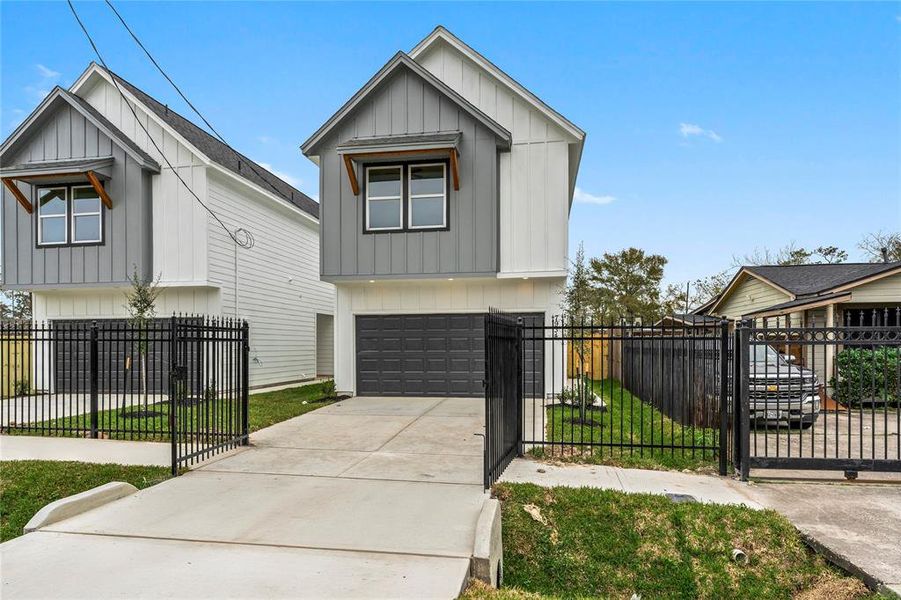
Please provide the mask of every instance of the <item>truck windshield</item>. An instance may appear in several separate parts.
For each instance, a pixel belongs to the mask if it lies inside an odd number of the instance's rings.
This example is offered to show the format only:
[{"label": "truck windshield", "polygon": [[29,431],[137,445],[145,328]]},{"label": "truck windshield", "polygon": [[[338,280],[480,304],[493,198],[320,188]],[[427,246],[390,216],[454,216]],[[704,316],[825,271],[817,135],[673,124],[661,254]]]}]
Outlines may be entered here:
[{"label": "truck windshield", "polygon": [[751,352],[751,362],[764,363],[775,365],[787,365],[786,361],[780,356],[778,352],[768,345],[762,344],[753,345]]}]

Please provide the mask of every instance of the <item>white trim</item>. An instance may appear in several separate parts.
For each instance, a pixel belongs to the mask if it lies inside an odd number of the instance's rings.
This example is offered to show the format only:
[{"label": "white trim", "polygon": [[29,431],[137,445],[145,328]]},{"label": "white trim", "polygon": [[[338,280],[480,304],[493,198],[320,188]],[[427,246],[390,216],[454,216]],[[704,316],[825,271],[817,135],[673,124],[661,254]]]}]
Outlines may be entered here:
[{"label": "white trim", "polygon": [[[443,162],[432,163],[412,164],[406,165],[407,169],[407,206],[408,210],[407,227],[411,230],[421,230],[442,229],[447,227],[448,198],[447,189],[448,184],[447,173],[447,164]],[[412,192],[412,173],[413,169],[432,166],[440,166],[442,169],[442,190],[441,194],[418,194],[414,195]],[[413,201],[416,199],[430,199],[442,197],[442,212],[441,210],[442,221],[440,225],[425,225],[413,226]]]},{"label": "white trim", "polygon": [[[152,111],[152,110],[137,99],[123,86],[117,85],[103,68],[93,62],[68,90],[72,93],[78,95],[78,91],[89,81],[91,75],[95,73],[101,77],[115,89],[118,88],[126,96],[125,100],[141,107],[144,113],[165,131],[200,159],[204,166],[213,168],[218,172],[226,175],[260,193],[272,200],[287,207],[301,215],[313,223],[319,225],[319,220],[281,197],[213,161]],[[168,165],[161,165],[162,170],[168,169]]]},{"label": "white trim", "polygon": [[795,295],[765,278],[751,271],[743,266],[735,275],[726,288],[715,300],[715,301],[707,310],[708,314],[714,314],[727,297],[730,296],[734,289],[740,282],[742,275],[752,277],[780,292],[787,294],[792,301],[798,299]]},{"label": "white trim", "polygon": [[555,278],[562,277],[564,278],[568,276],[568,271],[564,269],[559,270],[541,271],[515,271],[498,272],[496,276],[497,279],[528,279],[533,278],[537,279],[542,278]]},{"label": "white trim", "polygon": [[[97,211],[78,213],[75,210],[75,197],[74,190],[79,189],[87,189],[94,190],[93,185],[74,185],[69,188],[71,191],[71,197],[68,202],[71,208],[69,212],[69,218],[71,222],[71,232],[72,238],[70,243],[75,244],[99,243],[103,241],[103,228],[102,203],[100,197],[94,192],[98,207]],[[75,237],[76,232],[75,221],[76,216],[81,217],[85,217],[96,216],[99,221],[98,232],[99,238],[90,240],[76,240]]]},{"label": "white trim", "polygon": [[[403,175],[404,169],[402,164],[395,165],[371,165],[365,167],[365,178],[366,192],[365,196],[366,232],[392,231],[403,231],[404,222],[403,215],[404,202]],[[398,172],[398,184],[400,188],[398,196],[370,196],[370,190],[369,173],[374,169],[390,170],[395,168]],[[398,216],[398,225],[395,227],[370,227],[370,200],[397,200],[399,213]]]},{"label": "white trim", "polygon": [[461,53],[504,84],[531,105],[580,142],[585,139],[585,132],[549,106],[482,55],[469,46],[442,26],[439,26],[425,38],[416,45],[409,53],[414,60],[428,48],[439,38]]},{"label": "white trim", "polygon": [[[37,190],[37,215],[38,221],[37,246],[44,247],[62,246],[69,243],[69,186],[50,186],[46,187],[39,187]],[[64,205],[64,211],[62,214],[42,215],[41,193],[47,191],[53,191],[56,190],[64,190],[64,195],[63,199]],[[56,242],[43,242],[43,219],[62,218],[65,225],[64,230],[64,240]]]}]

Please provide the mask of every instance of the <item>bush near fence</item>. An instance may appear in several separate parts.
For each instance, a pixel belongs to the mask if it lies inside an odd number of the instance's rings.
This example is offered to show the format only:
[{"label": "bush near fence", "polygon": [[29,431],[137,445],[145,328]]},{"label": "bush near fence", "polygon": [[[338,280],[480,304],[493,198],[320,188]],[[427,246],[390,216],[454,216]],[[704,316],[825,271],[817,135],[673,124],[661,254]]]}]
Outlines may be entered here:
[{"label": "bush near fence", "polygon": [[844,404],[854,407],[873,404],[895,406],[901,406],[901,349],[894,347],[874,348],[847,348],[836,354],[836,364],[837,376],[830,381],[830,385],[834,390],[834,399]]}]

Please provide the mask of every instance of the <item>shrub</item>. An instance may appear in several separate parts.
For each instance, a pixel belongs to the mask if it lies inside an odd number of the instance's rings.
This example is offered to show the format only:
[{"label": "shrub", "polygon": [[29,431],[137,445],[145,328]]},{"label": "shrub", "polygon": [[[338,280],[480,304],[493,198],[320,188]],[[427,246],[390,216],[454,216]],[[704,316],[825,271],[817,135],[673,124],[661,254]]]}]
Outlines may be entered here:
[{"label": "shrub", "polygon": [[333,399],[337,397],[336,386],[334,380],[329,380],[322,382],[321,387],[323,396],[322,399],[327,400]]},{"label": "shrub", "polygon": [[28,396],[31,392],[31,388],[29,380],[16,380],[13,386],[13,396]]},{"label": "shrub", "polygon": [[885,404],[896,406],[901,405],[901,353],[901,349],[884,347],[875,349],[861,348],[847,348],[836,354],[836,375],[829,382],[834,391],[835,400],[854,407],[870,403]]}]

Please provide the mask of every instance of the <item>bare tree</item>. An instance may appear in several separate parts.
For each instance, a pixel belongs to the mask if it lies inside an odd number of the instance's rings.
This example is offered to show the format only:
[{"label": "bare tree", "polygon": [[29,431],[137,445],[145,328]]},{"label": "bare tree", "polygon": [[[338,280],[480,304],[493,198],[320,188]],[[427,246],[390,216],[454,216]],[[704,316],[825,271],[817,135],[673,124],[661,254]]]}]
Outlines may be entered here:
[{"label": "bare tree", "polygon": [[858,247],[864,254],[868,262],[892,262],[901,261],[901,232],[895,231],[886,232],[882,231],[868,234],[859,242]]}]

